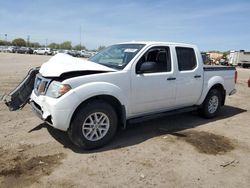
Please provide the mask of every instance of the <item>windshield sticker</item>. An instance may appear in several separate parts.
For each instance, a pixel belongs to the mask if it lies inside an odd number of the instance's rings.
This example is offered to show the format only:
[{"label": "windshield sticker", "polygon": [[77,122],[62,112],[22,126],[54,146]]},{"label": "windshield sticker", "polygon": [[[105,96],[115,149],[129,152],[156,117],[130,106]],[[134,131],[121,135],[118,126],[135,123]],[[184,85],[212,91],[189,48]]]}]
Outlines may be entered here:
[{"label": "windshield sticker", "polygon": [[126,52],[133,53],[137,51],[139,49],[132,49],[128,48],[130,49],[125,49],[124,52]]}]

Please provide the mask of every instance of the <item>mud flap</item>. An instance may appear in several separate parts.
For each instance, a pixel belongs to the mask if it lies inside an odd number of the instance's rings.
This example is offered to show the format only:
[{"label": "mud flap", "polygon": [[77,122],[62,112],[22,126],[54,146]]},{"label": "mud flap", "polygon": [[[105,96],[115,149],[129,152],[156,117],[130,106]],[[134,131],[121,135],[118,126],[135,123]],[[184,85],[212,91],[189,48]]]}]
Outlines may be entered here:
[{"label": "mud flap", "polygon": [[30,70],[27,75],[19,85],[11,92],[7,95],[5,95],[3,99],[5,103],[9,108],[10,111],[15,111],[23,108],[28,102],[33,89],[36,75],[39,71],[40,67],[38,67]]}]

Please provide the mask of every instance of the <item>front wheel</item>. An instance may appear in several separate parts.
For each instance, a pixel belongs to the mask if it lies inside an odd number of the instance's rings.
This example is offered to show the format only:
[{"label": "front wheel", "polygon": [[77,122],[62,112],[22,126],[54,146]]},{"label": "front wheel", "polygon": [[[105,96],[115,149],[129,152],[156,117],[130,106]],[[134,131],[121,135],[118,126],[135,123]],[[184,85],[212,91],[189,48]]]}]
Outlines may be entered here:
[{"label": "front wheel", "polygon": [[117,129],[117,115],[113,107],[109,104],[103,101],[95,100],[83,104],[76,113],[71,123],[71,127],[68,131],[69,136],[72,142],[76,145],[81,148],[88,149],[92,149],[100,147],[104,145],[110,141],[114,136]]},{"label": "front wheel", "polygon": [[222,97],[222,96],[221,92],[217,89],[214,89],[210,90],[207,96],[204,101],[201,109],[200,110],[201,115],[206,118],[212,118],[216,116],[219,112],[221,107]]}]

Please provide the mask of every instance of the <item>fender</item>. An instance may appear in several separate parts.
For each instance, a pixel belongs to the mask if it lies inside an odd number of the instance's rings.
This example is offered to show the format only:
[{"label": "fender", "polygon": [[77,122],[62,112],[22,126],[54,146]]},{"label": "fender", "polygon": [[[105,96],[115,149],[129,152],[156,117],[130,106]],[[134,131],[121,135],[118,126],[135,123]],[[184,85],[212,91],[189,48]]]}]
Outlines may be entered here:
[{"label": "fender", "polygon": [[83,102],[92,97],[100,95],[109,95],[114,97],[118,99],[122,105],[128,106],[126,105],[128,104],[127,97],[125,97],[124,93],[121,89],[121,88],[113,84],[105,82],[90,82],[92,83],[85,84],[74,89],[74,93],[77,95],[80,100],[78,106]]},{"label": "fender", "polygon": [[[121,104],[125,109],[124,108],[125,113],[128,111],[127,108],[128,103],[127,98],[129,97],[125,97],[124,92],[117,86],[116,85],[105,82],[90,82],[92,83],[85,84],[80,86],[76,88],[72,91],[77,99],[78,102],[74,104],[74,108],[73,106],[70,116],[70,120],[72,117],[72,116],[79,105],[83,102],[93,97],[100,95],[109,95],[115,97]],[[125,116],[126,118],[126,113]]]},{"label": "fender", "polygon": [[[67,122],[64,123],[69,126],[73,115],[75,111],[79,106],[81,103],[93,97],[100,95],[109,95],[116,98],[121,104],[123,109],[123,112],[126,118],[127,107],[128,101],[127,101],[125,96],[121,89],[115,85],[105,82],[92,82],[90,83],[84,84],[76,88],[71,90],[59,99],[64,102],[61,102],[56,105],[58,106],[53,106],[58,109],[63,109],[66,105],[70,110],[68,113]],[[68,127],[64,127],[63,130],[67,130]]]},{"label": "fender", "polygon": [[208,80],[207,84],[204,85],[203,88],[202,94],[197,104],[199,105],[202,104],[211,88],[215,85],[217,84],[221,84],[224,88],[224,81],[223,77],[219,76],[214,76]]}]

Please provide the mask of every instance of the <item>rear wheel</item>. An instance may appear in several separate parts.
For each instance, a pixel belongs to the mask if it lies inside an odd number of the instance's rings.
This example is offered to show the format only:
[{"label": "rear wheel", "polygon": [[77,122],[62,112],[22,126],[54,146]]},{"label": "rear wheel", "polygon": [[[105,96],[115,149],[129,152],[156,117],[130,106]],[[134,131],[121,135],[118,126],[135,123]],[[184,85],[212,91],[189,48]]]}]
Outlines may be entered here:
[{"label": "rear wheel", "polygon": [[94,100],[87,103],[84,103],[76,113],[71,123],[71,127],[68,131],[69,136],[72,142],[79,147],[86,149],[92,149],[97,148],[102,146],[108,142],[112,139],[116,131],[117,127],[117,115],[115,111],[111,105],[103,101]]},{"label": "rear wheel", "polygon": [[203,103],[202,108],[200,110],[201,115],[206,118],[211,118],[215,116],[219,113],[221,107],[222,99],[222,93],[217,89],[211,89],[208,94],[206,98]]}]

